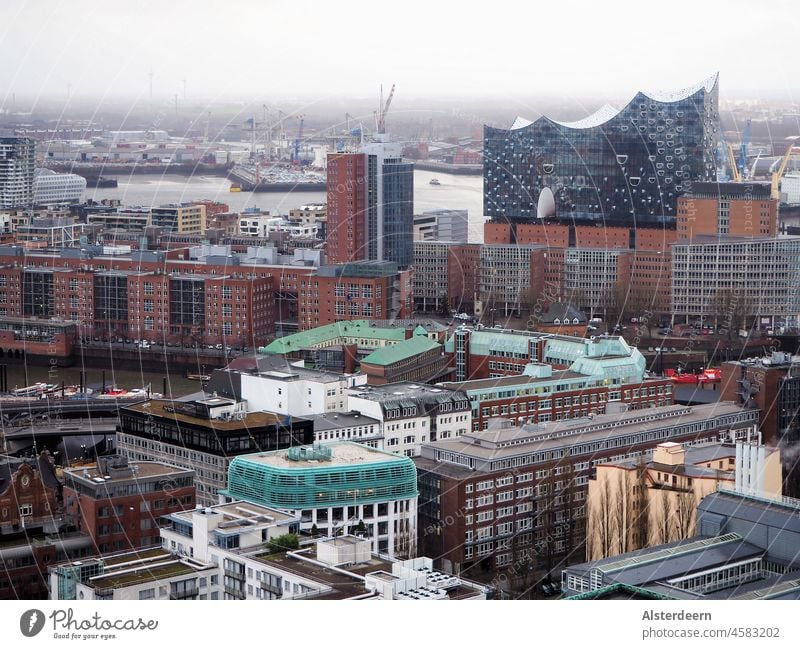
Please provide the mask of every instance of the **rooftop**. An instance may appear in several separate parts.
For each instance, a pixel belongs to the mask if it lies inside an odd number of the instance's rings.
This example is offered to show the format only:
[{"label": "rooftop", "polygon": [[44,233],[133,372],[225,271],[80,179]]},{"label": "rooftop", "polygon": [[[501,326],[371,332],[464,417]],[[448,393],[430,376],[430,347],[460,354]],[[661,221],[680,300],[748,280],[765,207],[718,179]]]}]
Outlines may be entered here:
[{"label": "rooftop", "polygon": [[215,505],[209,507],[203,507],[193,510],[172,513],[168,517],[173,520],[178,520],[190,524],[196,515],[205,516],[221,514],[223,519],[219,527],[226,530],[237,528],[250,528],[254,525],[276,525],[287,524],[296,520],[296,517],[275,509],[266,507],[247,501],[236,501],[228,503]]},{"label": "rooftop", "polygon": [[348,412],[332,412],[307,416],[306,418],[312,421],[314,425],[314,431],[318,432],[338,429],[344,427],[371,425],[379,424],[379,421],[355,411]]},{"label": "rooftop", "polygon": [[440,344],[423,335],[416,335],[411,338],[397,343],[393,345],[389,345],[378,349],[362,359],[361,364],[367,364],[385,366],[399,362],[426,352],[442,348]]},{"label": "rooftop", "polygon": [[236,461],[240,463],[246,461],[285,469],[302,470],[312,468],[323,468],[333,466],[348,466],[374,463],[395,462],[401,463],[407,461],[406,457],[353,442],[348,441],[328,442],[315,445],[331,451],[330,460],[303,459],[297,460],[289,459],[288,450],[249,454],[238,457]]},{"label": "rooftop", "polygon": [[[424,457],[430,457],[435,450],[449,451],[489,461],[527,453],[533,450],[540,451],[638,433],[653,429],[704,422],[716,417],[749,412],[753,421],[758,421],[757,410],[747,410],[732,402],[718,403],[691,407],[674,405],[582,418],[543,423],[519,427],[506,420],[501,420],[488,430],[467,433],[458,438],[441,440],[424,444],[422,448]],[[497,417],[489,423],[498,422]]]},{"label": "rooftop", "polygon": [[160,477],[173,477],[179,474],[189,475],[194,471],[159,462],[141,461],[128,463],[126,459],[123,465],[106,464],[98,467],[97,463],[76,468],[64,468],[64,474],[74,481],[97,484],[127,482]]},{"label": "rooftop", "polygon": [[405,328],[376,327],[366,320],[351,320],[338,322],[279,338],[268,345],[259,349],[260,353],[275,354],[284,354],[304,348],[312,347],[346,339],[374,339],[399,342],[407,338]]},{"label": "rooftop", "polygon": [[174,421],[221,431],[230,431],[271,426],[283,425],[285,418],[272,413],[260,411],[248,413],[242,420],[232,420],[210,419],[195,417],[172,411],[174,401],[168,400],[150,400],[145,402],[129,406],[122,410],[174,420]]}]

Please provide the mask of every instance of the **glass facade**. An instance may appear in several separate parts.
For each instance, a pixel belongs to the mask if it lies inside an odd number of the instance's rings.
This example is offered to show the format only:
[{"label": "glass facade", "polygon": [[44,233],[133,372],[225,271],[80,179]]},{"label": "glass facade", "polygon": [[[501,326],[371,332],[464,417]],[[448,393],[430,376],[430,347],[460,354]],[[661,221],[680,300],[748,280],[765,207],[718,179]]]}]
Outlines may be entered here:
[{"label": "glass facade", "polygon": [[531,123],[519,118],[509,130],[484,126],[484,213],[495,220],[517,222],[531,221],[537,218],[540,193],[546,186],[553,192],[556,218],[588,222],[603,221],[628,225],[674,225],[677,199],[695,181],[716,181],[715,154],[719,136],[718,79],[715,75],[695,87],[668,94],[650,96],[640,92],[619,112],[607,106],[579,122],[564,123],[543,117]]},{"label": "glass facade", "polygon": [[413,262],[413,163],[403,163],[401,159],[384,159],[382,178],[383,182],[382,209],[383,213],[383,260],[396,262],[399,268],[409,268]]}]

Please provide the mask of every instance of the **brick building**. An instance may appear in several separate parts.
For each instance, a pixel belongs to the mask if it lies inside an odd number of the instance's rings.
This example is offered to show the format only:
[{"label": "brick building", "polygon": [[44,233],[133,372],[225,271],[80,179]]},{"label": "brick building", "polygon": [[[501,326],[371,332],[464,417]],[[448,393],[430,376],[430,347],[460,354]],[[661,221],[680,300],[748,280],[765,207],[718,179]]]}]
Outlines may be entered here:
[{"label": "brick building", "polygon": [[671,441],[693,444],[729,439],[744,439],[757,433],[758,412],[729,403],[718,403],[695,407],[671,406],[521,427],[500,418],[486,431],[424,444],[418,459],[420,552],[439,558],[442,568],[470,575],[472,569],[485,576],[513,568],[517,575],[525,565],[544,574],[583,558],[585,534],[585,503],[588,483],[594,464],[640,457],[662,442]]},{"label": "brick building", "polygon": [[269,263],[276,255],[262,259],[245,256],[194,256],[186,248],[163,252],[141,251],[122,256],[104,256],[101,249],[86,251],[67,249],[56,252],[30,252],[16,246],[2,246],[0,250],[0,317],[53,318],[76,323],[81,336],[104,339],[123,338],[198,344],[261,345],[274,335],[276,321],[297,317],[298,281],[316,270],[312,265]]},{"label": "brick building", "polygon": [[44,450],[36,459],[26,459],[5,457],[0,460],[0,564],[0,599],[47,599],[46,577],[48,566],[59,561],[86,556],[94,550],[89,536],[71,531],[63,515],[60,485],[51,458]]},{"label": "brick building", "polygon": [[746,182],[742,183],[724,182],[717,183],[697,182],[691,184],[689,191],[678,198],[677,209],[677,237],[681,240],[691,239],[696,236],[707,235],[746,237],[773,237],[777,235],[778,227],[778,200],[771,197],[771,182]]},{"label": "brick building", "polygon": [[310,329],[344,320],[373,319],[399,319],[411,317],[413,310],[412,271],[399,271],[395,262],[362,261],[353,263],[320,267],[316,272],[301,282],[298,304],[299,317],[298,322],[300,330]]},{"label": "brick building", "polygon": [[159,529],[161,516],[195,508],[194,471],[160,463],[143,461],[129,463],[126,458],[117,456],[99,457],[97,465],[64,470],[64,512],[72,525],[89,535],[99,554],[147,547],[160,544]]},{"label": "brick building", "polygon": [[369,259],[368,240],[368,156],[362,153],[331,153],[327,158],[327,257],[330,263],[337,264]]},{"label": "brick building", "polygon": [[361,372],[367,375],[367,384],[378,385],[407,381],[427,383],[448,378],[449,357],[443,353],[444,346],[428,338],[424,329],[409,339],[377,350],[361,359]]},{"label": "brick building", "polygon": [[612,403],[621,402],[632,410],[667,406],[673,404],[673,387],[670,380],[645,378],[645,357],[636,349],[631,347],[620,337],[601,336],[587,339],[528,332],[507,332],[492,330],[472,330],[461,326],[444,348],[455,357],[455,375],[459,377],[472,376],[473,380],[460,380],[442,385],[447,388],[467,393],[472,407],[472,431],[486,430],[492,418],[503,417],[522,425],[571,419],[605,413]]}]

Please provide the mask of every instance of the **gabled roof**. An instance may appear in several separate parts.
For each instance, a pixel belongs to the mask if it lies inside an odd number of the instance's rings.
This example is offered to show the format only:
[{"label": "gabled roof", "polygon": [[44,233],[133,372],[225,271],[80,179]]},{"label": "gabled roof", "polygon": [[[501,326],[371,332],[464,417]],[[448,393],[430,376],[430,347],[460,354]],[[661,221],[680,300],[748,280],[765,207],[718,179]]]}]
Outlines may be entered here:
[{"label": "gabled roof", "polygon": [[361,363],[375,365],[390,365],[397,362],[432,350],[441,348],[443,346],[421,334],[393,345],[388,345],[373,352],[361,360]]},{"label": "gabled roof", "polygon": [[588,321],[586,314],[576,307],[568,303],[552,303],[545,313],[541,315],[539,319],[541,323],[552,324],[557,318],[563,324],[565,319],[567,319],[571,325],[573,320],[577,318],[580,324],[586,324]]}]

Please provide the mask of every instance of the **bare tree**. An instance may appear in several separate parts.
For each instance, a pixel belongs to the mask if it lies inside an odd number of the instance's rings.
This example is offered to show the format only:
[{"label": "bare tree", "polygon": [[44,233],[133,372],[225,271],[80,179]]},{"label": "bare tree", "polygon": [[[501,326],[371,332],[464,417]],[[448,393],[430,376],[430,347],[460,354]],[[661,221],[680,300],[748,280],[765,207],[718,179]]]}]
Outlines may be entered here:
[{"label": "bare tree", "polygon": [[675,521],[676,537],[674,540],[682,540],[688,538],[691,532],[693,526],[695,510],[695,500],[693,491],[680,491],[676,496],[675,513],[674,517]]},{"label": "bare tree", "polygon": [[640,457],[636,467],[635,483],[633,486],[632,510],[633,522],[633,537],[632,539],[633,549],[640,549],[648,546],[650,523],[650,514],[647,479],[647,465],[644,458]]}]

